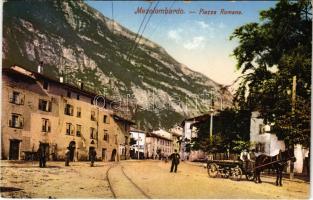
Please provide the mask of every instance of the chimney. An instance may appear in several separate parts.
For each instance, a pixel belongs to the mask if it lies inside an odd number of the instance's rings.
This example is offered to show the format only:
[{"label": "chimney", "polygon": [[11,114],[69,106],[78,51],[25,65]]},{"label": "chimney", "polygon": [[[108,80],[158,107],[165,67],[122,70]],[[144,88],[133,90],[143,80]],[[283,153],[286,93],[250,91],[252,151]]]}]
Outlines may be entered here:
[{"label": "chimney", "polygon": [[43,73],[43,63],[41,60],[39,66],[38,64],[37,72],[39,73]]}]

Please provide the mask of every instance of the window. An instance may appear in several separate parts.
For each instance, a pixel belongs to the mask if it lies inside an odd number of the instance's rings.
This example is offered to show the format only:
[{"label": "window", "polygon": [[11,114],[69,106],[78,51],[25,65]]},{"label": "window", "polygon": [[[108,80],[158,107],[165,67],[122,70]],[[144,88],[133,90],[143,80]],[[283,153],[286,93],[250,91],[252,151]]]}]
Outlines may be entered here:
[{"label": "window", "polygon": [[259,127],[259,134],[264,134],[265,133],[264,129],[264,125],[262,124],[260,124]]},{"label": "window", "polygon": [[16,91],[14,91],[10,93],[9,98],[9,102],[12,103],[19,105],[23,105],[24,103],[24,95],[23,95],[20,93]]},{"label": "window", "polygon": [[66,103],[65,108],[64,114],[67,115],[73,116],[73,112],[74,108],[72,105],[68,104],[67,105]]},{"label": "window", "polygon": [[109,141],[109,137],[108,130],[104,130],[104,135],[103,140],[108,142]]},{"label": "window", "polygon": [[90,131],[90,139],[96,139],[96,132],[95,128],[92,128],[91,126]]},{"label": "window", "polygon": [[81,107],[77,107],[77,117],[80,118],[81,118]]},{"label": "window", "polygon": [[74,128],[72,124],[73,123],[66,123],[66,135],[73,135],[74,133]]},{"label": "window", "polygon": [[109,116],[105,115],[103,117],[103,123],[109,123]]},{"label": "window", "polygon": [[48,81],[44,81],[43,86],[44,89],[47,90],[49,85]]},{"label": "window", "polygon": [[265,144],[263,143],[260,143],[256,144],[256,152],[259,152],[264,153],[265,151]]},{"label": "window", "polygon": [[81,132],[82,126],[80,125],[76,125],[76,136],[80,137],[81,136]]},{"label": "window", "polygon": [[22,116],[23,115],[17,114],[12,113],[11,115],[11,119],[9,121],[9,126],[15,128],[23,128],[24,122],[24,120]]},{"label": "window", "polygon": [[80,96],[81,95],[77,94],[76,99],[79,100],[80,100]]},{"label": "window", "polygon": [[42,132],[51,132],[51,128],[49,119],[46,119],[42,118]]},{"label": "window", "polygon": [[91,119],[92,121],[96,121],[96,112],[95,111],[91,111]]},{"label": "window", "polygon": [[70,98],[71,98],[71,92],[69,91],[67,91],[67,97]]},{"label": "window", "polygon": [[39,104],[38,109],[42,111],[51,112],[52,104],[50,101],[39,99]]}]

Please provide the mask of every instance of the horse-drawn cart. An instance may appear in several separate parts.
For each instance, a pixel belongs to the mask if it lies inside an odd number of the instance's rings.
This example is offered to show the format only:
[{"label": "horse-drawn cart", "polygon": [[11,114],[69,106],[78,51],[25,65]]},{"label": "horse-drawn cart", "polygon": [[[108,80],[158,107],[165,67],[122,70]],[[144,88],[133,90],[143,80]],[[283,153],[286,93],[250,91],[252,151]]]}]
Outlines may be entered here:
[{"label": "horse-drawn cart", "polygon": [[247,180],[251,180],[250,181],[254,179],[254,174],[253,163],[248,163],[248,166],[245,170],[244,163],[240,161],[228,160],[208,160],[207,165],[207,170],[210,177],[214,178],[219,176],[225,178],[230,178],[237,181],[241,180],[243,174],[244,175],[245,175]]}]

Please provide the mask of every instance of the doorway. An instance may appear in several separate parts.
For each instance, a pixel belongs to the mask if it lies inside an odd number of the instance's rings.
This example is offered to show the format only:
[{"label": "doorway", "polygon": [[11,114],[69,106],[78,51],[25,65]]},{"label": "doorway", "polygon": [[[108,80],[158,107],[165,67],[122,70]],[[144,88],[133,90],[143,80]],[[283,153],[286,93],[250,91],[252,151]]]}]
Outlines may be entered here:
[{"label": "doorway", "polygon": [[74,158],[76,145],[75,141],[71,141],[69,144],[70,157],[70,161],[74,161]]},{"label": "doorway", "polygon": [[20,143],[22,141],[18,140],[10,140],[9,156],[9,160],[17,160],[19,159]]},{"label": "doorway", "polygon": [[112,152],[111,157],[111,161],[116,161],[116,150],[115,148]]},{"label": "doorway", "polygon": [[88,155],[89,162],[91,160],[90,157],[90,152],[94,151],[95,149],[95,147],[89,147],[89,155],[88,153],[89,157]]},{"label": "doorway", "polygon": [[102,160],[105,161],[106,161],[106,153],[107,149],[106,148],[102,148]]}]

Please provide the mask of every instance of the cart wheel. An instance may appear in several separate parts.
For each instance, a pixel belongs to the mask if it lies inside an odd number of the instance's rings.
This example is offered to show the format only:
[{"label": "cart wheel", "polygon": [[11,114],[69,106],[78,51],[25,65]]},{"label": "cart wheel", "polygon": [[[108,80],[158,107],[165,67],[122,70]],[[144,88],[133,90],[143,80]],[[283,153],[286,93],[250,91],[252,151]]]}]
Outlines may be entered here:
[{"label": "cart wheel", "polygon": [[250,181],[253,181],[254,179],[254,172],[252,171],[247,171],[245,177],[246,175],[246,179]]},{"label": "cart wheel", "polygon": [[217,176],[218,172],[218,165],[214,163],[209,163],[211,164],[208,164],[207,170],[210,177],[215,178]]},{"label": "cart wheel", "polygon": [[242,176],[242,171],[240,167],[236,166],[236,167],[232,169],[232,179],[238,181],[240,181]]}]

